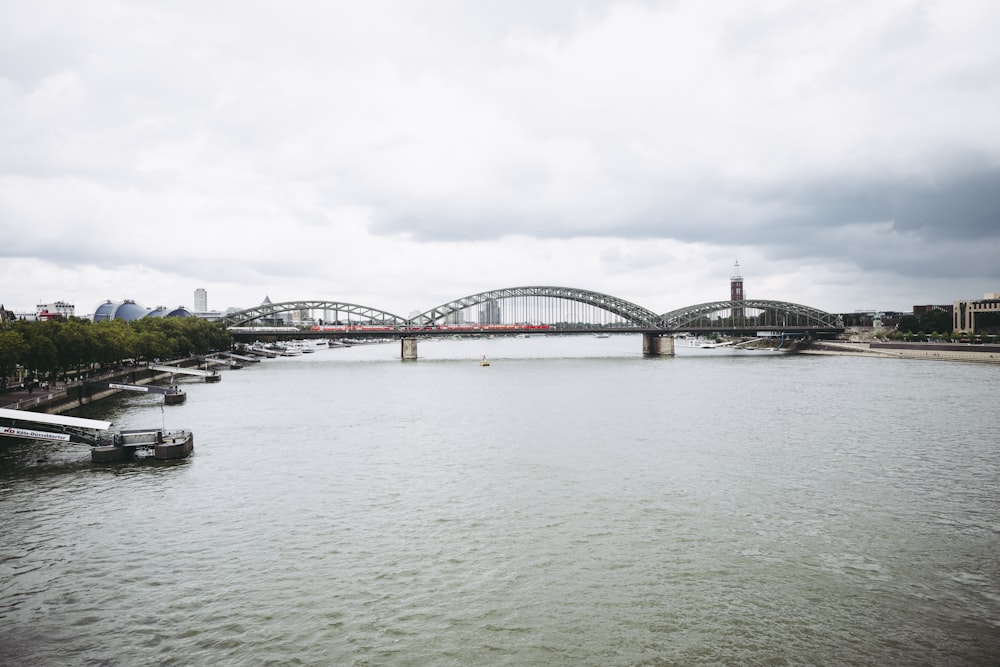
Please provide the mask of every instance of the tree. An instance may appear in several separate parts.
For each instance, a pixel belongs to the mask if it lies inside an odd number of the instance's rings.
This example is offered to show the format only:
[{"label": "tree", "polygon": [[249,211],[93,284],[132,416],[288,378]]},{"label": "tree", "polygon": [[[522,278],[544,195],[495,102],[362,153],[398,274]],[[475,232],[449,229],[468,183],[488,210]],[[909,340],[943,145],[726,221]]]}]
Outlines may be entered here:
[{"label": "tree", "polygon": [[38,374],[46,376],[56,372],[59,366],[59,358],[58,349],[55,339],[64,322],[53,320],[40,322],[19,322],[19,329],[23,335],[26,343],[26,348],[20,363],[31,375]]},{"label": "tree", "polygon": [[137,333],[124,320],[105,320],[94,324],[95,359],[103,367],[117,364],[127,358],[134,358],[137,337]]},{"label": "tree", "polygon": [[6,328],[0,330],[0,391],[5,391],[8,384],[8,378],[14,375],[21,359],[26,355],[27,345],[21,332]]},{"label": "tree", "polygon": [[170,355],[170,342],[162,331],[147,330],[145,331],[136,332],[137,339],[135,349],[137,358],[147,361],[151,361],[155,359],[168,358]]},{"label": "tree", "polygon": [[58,366],[61,371],[79,370],[94,363],[96,359],[95,350],[96,346],[89,320],[71,319],[62,324],[57,339]]}]

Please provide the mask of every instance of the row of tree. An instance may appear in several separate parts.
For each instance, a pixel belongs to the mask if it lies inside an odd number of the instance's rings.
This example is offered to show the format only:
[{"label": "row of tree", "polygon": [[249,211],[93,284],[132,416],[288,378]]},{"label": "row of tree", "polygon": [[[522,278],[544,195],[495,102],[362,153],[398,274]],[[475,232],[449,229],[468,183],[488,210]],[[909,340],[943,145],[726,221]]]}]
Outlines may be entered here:
[{"label": "row of tree", "polygon": [[934,331],[929,332],[921,331],[907,331],[893,330],[879,334],[884,338],[895,341],[914,342],[938,342],[985,343],[994,344],[1000,341],[1000,334],[970,334],[963,332],[946,331],[942,332]]},{"label": "row of tree", "polygon": [[953,320],[951,313],[941,310],[933,309],[924,312],[919,315],[906,315],[901,317],[896,327],[898,331],[915,333],[920,332],[952,332]]},{"label": "row of tree", "polygon": [[0,390],[6,389],[8,382],[21,368],[30,378],[49,378],[90,368],[116,366],[129,359],[143,361],[184,357],[228,349],[231,344],[231,336],[221,325],[191,317],[181,318],[144,318],[131,322],[108,320],[97,322],[76,318],[29,321],[20,320],[4,323],[0,329]]}]

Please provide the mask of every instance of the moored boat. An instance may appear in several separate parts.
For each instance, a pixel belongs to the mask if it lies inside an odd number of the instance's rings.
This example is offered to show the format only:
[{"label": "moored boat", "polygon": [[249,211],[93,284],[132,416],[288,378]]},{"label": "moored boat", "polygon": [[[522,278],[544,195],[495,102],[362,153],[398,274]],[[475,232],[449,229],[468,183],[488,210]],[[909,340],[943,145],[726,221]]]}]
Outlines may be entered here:
[{"label": "moored boat", "polygon": [[742,341],[710,339],[686,336],[681,336],[674,339],[675,355],[686,356],[702,355],[707,356],[778,356],[790,354],[791,348],[782,347],[782,341],[778,341],[779,345],[774,345],[769,341],[759,338]]}]

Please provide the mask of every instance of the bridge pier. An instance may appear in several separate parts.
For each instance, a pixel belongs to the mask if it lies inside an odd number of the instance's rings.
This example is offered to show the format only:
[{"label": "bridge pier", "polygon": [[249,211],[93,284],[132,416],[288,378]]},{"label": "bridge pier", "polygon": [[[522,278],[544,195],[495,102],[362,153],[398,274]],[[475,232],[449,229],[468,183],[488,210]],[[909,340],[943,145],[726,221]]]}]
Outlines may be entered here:
[{"label": "bridge pier", "polygon": [[413,337],[403,337],[401,340],[401,358],[404,360],[415,360],[418,358],[417,351],[417,339]]},{"label": "bridge pier", "polygon": [[674,337],[670,335],[643,333],[643,354],[651,356],[674,356],[675,352],[674,347]]}]

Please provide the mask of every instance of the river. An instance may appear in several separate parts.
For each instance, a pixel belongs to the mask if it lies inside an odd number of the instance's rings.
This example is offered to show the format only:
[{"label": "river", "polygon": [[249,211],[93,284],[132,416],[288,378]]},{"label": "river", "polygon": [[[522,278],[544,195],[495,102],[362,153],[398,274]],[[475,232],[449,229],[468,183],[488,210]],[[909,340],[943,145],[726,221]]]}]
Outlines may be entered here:
[{"label": "river", "polygon": [[196,453],[184,461],[93,465],[85,447],[25,441],[0,440],[0,665],[983,665],[1000,663],[1000,425],[997,394],[1000,369],[992,365],[816,356],[643,358],[640,337],[421,341],[418,361],[400,361],[398,343],[333,349],[226,370],[221,383],[181,380],[189,399],[181,406],[162,406],[162,397],[132,394],[89,406],[76,415],[111,420],[120,428],[161,426],[193,430]]}]

